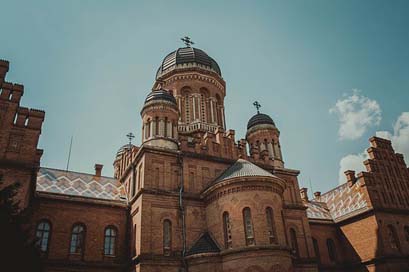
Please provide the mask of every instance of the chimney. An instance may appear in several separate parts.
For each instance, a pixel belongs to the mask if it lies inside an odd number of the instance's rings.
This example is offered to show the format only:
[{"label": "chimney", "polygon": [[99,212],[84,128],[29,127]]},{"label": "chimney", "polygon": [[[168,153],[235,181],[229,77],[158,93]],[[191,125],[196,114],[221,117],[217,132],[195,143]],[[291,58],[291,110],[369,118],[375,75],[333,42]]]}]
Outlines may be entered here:
[{"label": "chimney", "polygon": [[303,202],[307,202],[309,201],[308,196],[308,192],[307,194],[308,189],[306,188],[301,188],[300,191],[301,198]]},{"label": "chimney", "polygon": [[316,201],[320,202],[321,200],[321,192],[320,191],[316,191],[315,193],[314,191],[314,196],[316,200]]},{"label": "chimney", "polygon": [[102,170],[103,166],[102,164],[95,164],[95,176],[97,177],[101,177]]},{"label": "chimney", "polygon": [[356,182],[355,171],[351,170],[348,170],[343,173],[346,175],[348,186],[349,184],[349,187],[353,186],[355,183]]}]

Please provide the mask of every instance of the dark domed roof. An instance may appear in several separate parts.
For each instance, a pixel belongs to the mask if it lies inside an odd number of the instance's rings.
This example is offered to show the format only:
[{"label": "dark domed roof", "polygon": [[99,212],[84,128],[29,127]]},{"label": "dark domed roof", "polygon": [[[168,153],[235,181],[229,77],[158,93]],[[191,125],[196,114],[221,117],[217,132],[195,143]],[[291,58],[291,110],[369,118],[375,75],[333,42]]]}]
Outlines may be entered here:
[{"label": "dark domed roof", "polygon": [[172,52],[165,57],[162,63],[157,72],[156,78],[158,78],[162,73],[171,68],[173,68],[177,65],[182,64],[193,63],[205,66],[215,72],[221,77],[221,71],[216,61],[205,53],[205,52],[199,49],[191,47],[183,47],[185,48],[180,48]]},{"label": "dark domed roof", "polygon": [[247,127],[247,129],[249,129],[254,126],[256,125],[263,124],[270,124],[274,126],[275,126],[275,124],[271,117],[265,114],[259,113],[258,113],[252,117],[248,122]]},{"label": "dark domed roof", "polygon": [[131,148],[135,147],[135,146],[131,144],[132,145],[128,144],[123,145],[117,152],[116,157],[117,158],[119,158],[121,155],[130,150],[130,146]]},{"label": "dark domed roof", "polygon": [[148,95],[145,100],[145,104],[152,101],[157,100],[163,100],[168,101],[175,104],[176,106],[176,99],[169,91],[161,89],[159,90],[154,90],[150,93]]}]

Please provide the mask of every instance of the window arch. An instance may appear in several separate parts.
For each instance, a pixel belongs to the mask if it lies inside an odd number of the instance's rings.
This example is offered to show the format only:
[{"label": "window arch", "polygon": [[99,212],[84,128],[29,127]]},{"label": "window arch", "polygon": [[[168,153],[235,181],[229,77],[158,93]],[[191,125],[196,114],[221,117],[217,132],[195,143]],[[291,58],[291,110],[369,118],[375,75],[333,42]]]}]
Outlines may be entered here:
[{"label": "window arch", "polygon": [[335,244],[333,240],[331,239],[327,239],[327,247],[329,258],[331,262],[337,262],[337,254]]},{"label": "window arch", "polygon": [[409,226],[405,226],[404,229],[405,236],[406,242],[409,242]]},{"label": "window arch", "polygon": [[387,227],[388,233],[388,240],[391,248],[394,249],[400,250],[400,246],[398,237],[395,229],[392,225],[388,225]]},{"label": "window arch", "polygon": [[70,249],[70,253],[73,254],[83,254],[84,250],[85,238],[85,234],[86,230],[84,224],[78,223],[80,224],[75,224],[72,229],[71,236]]},{"label": "window arch", "polygon": [[37,242],[36,240],[36,245],[39,249],[42,252],[46,252],[48,251],[49,243],[51,232],[51,225],[49,221],[47,220],[42,220],[37,224],[36,231],[36,236]]},{"label": "window arch", "polygon": [[232,241],[231,224],[229,214],[228,212],[224,212],[223,215],[223,225],[224,235],[225,247],[226,249],[231,248],[232,248]]},{"label": "window arch", "polygon": [[318,242],[315,238],[312,238],[314,250],[316,257],[318,263],[321,263],[320,256],[320,254]]},{"label": "window arch", "polygon": [[117,237],[117,230],[116,228],[112,226],[108,226],[105,230],[104,235],[104,255],[109,256],[115,256]]},{"label": "window arch", "polygon": [[166,219],[163,222],[163,254],[166,256],[170,256],[171,251],[172,233],[172,225],[170,220]]},{"label": "window arch", "polygon": [[267,224],[269,239],[270,244],[277,243],[276,230],[275,231],[274,216],[273,210],[271,207],[267,207],[266,210],[266,216]]},{"label": "window arch", "polygon": [[252,221],[251,215],[251,211],[249,207],[247,207],[243,209],[243,218],[245,235],[246,245],[255,245],[254,231]]},{"label": "window arch", "polygon": [[294,228],[290,228],[289,231],[290,235],[290,239],[292,252],[294,255],[298,257],[299,255],[299,251],[297,239],[297,235],[295,230]]}]

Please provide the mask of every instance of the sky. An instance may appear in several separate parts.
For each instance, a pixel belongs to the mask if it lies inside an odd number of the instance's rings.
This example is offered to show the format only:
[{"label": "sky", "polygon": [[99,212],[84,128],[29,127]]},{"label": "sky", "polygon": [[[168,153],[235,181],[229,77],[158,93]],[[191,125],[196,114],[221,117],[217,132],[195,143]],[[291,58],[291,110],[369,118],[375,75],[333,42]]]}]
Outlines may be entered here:
[{"label": "sky", "polygon": [[140,144],[141,126],[140,112],[145,98],[152,87],[156,70],[165,56],[184,44],[179,39],[187,34],[195,43],[195,47],[202,49],[218,62],[227,86],[225,102],[227,127],[236,130],[236,140],[244,138],[247,121],[256,112],[251,102],[258,100],[262,105],[261,112],[269,114],[274,120],[281,133],[280,139],[286,167],[300,170],[299,184],[312,190],[325,192],[345,181],[342,172],[348,168],[362,170],[370,137],[376,135],[390,139],[396,151],[404,154],[407,162],[409,157],[409,31],[409,1],[349,0],[273,1],[108,1],[102,0],[38,1],[0,0],[2,11],[0,18],[1,31],[0,58],[10,61],[10,69],[6,80],[26,85],[21,105],[46,110],[46,116],[39,145],[44,151],[41,166],[66,169],[70,139],[74,136],[69,170],[92,173],[95,162],[104,164],[103,175],[113,176],[112,164],[117,150],[127,142],[126,134],[131,131],[137,136],[134,144]]}]

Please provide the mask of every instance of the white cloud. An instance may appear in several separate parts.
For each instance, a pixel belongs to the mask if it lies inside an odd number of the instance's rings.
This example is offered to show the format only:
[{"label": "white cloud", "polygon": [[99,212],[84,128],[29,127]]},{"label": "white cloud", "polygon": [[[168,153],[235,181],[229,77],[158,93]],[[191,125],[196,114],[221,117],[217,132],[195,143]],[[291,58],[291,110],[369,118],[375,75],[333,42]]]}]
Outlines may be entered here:
[{"label": "white cloud", "polygon": [[341,140],[354,140],[359,138],[366,132],[369,127],[379,125],[381,118],[381,109],[377,101],[369,98],[361,94],[360,90],[353,90],[352,95],[346,96],[342,99],[339,99],[333,107],[328,111],[337,115],[340,125],[338,133]]},{"label": "white cloud", "polygon": [[[376,136],[390,140],[395,151],[404,155],[406,162],[409,162],[409,112],[403,112],[398,118],[393,126],[393,133],[386,131],[377,131]],[[346,182],[346,178],[343,171],[350,170],[354,170],[358,173],[362,171],[366,171],[363,161],[369,158],[369,157],[366,151],[358,154],[349,154],[345,156],[340,160],[339,179],[340,184]]]},{"label": "white cloud", "polygon": [[409,162],[409,112],[403,112],[398,118],[395,123],[393,127],[393,133],[386,131],[377,131],[376,136],[391,140],[393,148],[395,149],[395,152],[401,153],[404,155],[406,162]]},{"label": "white cloud", "polygon": [[363,163],[363,161],[364,161],[369,158],[369,157],[366,151],[363,152],[358,154],[350,154],[343,157],[340,161],[339,166],[340,164],[339,175],[339,184],[345,183],[346,181],[346,177],[344,173],[347,170],[353,170],[357,173],[367,170],[366,169]]}]

